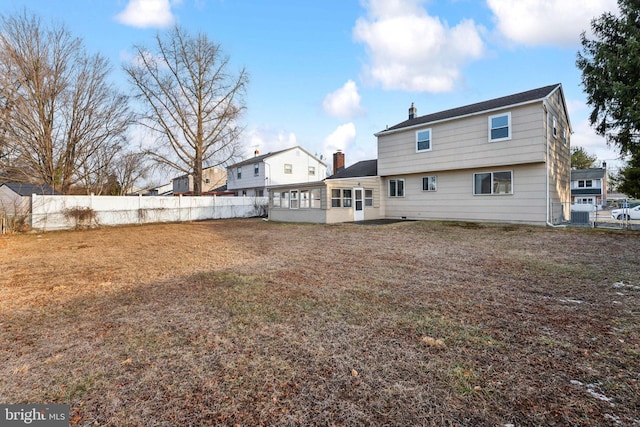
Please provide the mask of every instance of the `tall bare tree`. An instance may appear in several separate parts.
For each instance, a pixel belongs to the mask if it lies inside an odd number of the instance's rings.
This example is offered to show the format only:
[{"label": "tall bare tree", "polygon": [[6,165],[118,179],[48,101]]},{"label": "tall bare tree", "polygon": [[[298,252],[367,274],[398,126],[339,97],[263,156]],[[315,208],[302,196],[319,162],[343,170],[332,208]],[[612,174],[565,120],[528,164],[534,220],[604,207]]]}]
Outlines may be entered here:
[{"label": "tall bare tree", "polygon": [[73,37],[63,25],[44,26],[38,18],[25,11],[15,16],[2,16],[0,23],[0,71],[6,76],[0,81],[3,107],[5,144],[11,152],[11,164],[5,163],[6,168],[22,172],[26,181],[37,181],[49,184],[63,193],[67,193],[72,185],[85,179],[88,174],[97,173],[107,166],[95,158],[99,151],[116,154],[124,143],[127,128],[133,121],[126,96],[117,92],[107,79],[111,68],[104,56],[87,54],[80,39]]},{"label": "tall bare tree", "polygon": [[245,110],[244,97],[249,76],[243,67],[236,74],[230,71],[229,57],[223,54],[220,46],[212,42],[203,33],[193,37],[180,27],[176,27],[163,37],[157,33],[153,51],[140,46],[134,46],[136,59],[124,67],[144,108],[140,123],[157,134],[157,146],[147,151],[155,160],[183,173],[190,174],[194,177],[194,195],[202,195],[202,165],[213,166],[223,165],[238,155],[239,149],[239,138],[242,128],[238,123],[241,113]]}]

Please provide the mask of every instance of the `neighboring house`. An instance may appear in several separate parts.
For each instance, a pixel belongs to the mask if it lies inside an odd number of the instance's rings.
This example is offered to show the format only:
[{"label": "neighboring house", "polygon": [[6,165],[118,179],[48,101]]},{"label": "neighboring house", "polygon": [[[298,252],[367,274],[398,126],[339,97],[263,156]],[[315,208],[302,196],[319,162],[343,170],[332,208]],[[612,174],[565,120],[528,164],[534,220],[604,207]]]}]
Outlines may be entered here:
[{"label": "neighboring house", "polygon": [[[209,167],[207,168],[203,168],[202,185],[202,194],[216,194],[219,188],[224,186],[227,179],[227,173],[223,168],[217,167]],[[186,174],[173,179],[173,195],[192,195],[194,190],[194,180],[192,174]]]},{"label": "neighboring house", "polygon": [[606,206],[607,202],[607,193],[606,168],[589,168],[591,169],[571,170],[571,202],[574,204],[582,204],[597,205],[601,207]]},{"label": "neighboring house", "polygon": [[334,154],[334,174],[322,181],[274,186],[269,188],[270,200],[269,219],[276,221],[299,222],[334,223],[378,219],[382,217],[381,180],[377,173],[377,160],[362,161],[344,169],[344,155],[341,151]]},{"label": "neighboring house", "polygon": [[[570,144],[571,126],[561,84],[557,84],[419,117],[412,103],[408,119],[376,134],[378,147],[377,178],[381,185],[372,194],[379,218],[400,219],[438,219],[559,225],[570,218]],[[289,209],[296,212],[282,213],[283,197],[272,194],[270,218],[280,220],[317,222],[318,214],[289,201]],[[363,186],[361,177],[350,176],[343,189],[351,190],[352,200],[343,217],[344,222],[358,217],[354,210],[356,189]],[[321,200],[328,211],[332,209],[329,187],[329,180],[325,180]],[[326,214],[323,222],[333,222],[339,215]],[[297,187],[289,186],[290,196]],[[288,189],[282,186],[278,191],[283,192]],[[344,194],[340,209],[344,209]]]},{"label": "neighboring house", "polygon": [[260,155],[256,152],[254,157],[232,165],[227,168],[227,190],[239,196],[253,196],[262,197],[267,195],[266,187],[294,183],[307,183],[323,180],[326,176],[327,164],[298,145],[287,149]]},{"label": "neighboring house", "polygon": [[33,195],[61,195],[50,186],[46,184],[7,183],[6,183],[0,185],[0,220],[4,217],[8,218],[2,222],[2,227],[9,226],[9,228],[14,228],[20,226],[27,226],[31,224],[32,198]]}]

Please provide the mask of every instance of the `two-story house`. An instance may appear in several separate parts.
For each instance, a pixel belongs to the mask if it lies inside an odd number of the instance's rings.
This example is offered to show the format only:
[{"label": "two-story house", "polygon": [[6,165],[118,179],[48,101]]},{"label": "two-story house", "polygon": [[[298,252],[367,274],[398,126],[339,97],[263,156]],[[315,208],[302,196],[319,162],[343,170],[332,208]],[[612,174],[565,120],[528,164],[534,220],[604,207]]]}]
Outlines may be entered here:
[{"label": "two-story house", "polygon": [[[386,218],[393,219],[431,219],[546,224],[558,224],[569,218],[570,184],[570,140],[571,128],[562,86],[556,84],[495,99],[421,116],[412,103],[407,120],[375,134],[378,146],[377,175],[380,186],[370,203],[378,207],[364,219]],[[347,211],[341,215],[312,215],[330,222],[340,217],[342,221],[357,220],[362,217],[356,211],[359,205],[356,190],[363,189],[364,176],[349,175],[349,181],[339,181],[344,186],[340,205],[330,179],[323,181],[318,206],[325,210],[339,209]],[[278,188],[280,194],[271,198],[270,218],[274,220],[308,221],[310,208],[302,209],[298,203],[291,204],[291,191],[299,195],[296,186]],[[288,203],[283,203],[283,193],[290,192]],[[345,204],[345,194],[353,200]]]},{"label": "two-story house", "polygon": [[281,184],[311,182],[321,180],[326,177],[327,166],[323,161],[299,146],[261,155],[256,151],[254,157],[227,167],[227,190],[232,191],[239,196],[253,196],[262,197],[267,195],[267,187]]},{"label": "two-story house", "polygon": [[476,221],[515,222],[538,224],[557,224],[569,217],[567,203],[570,197],[570,142],[571,126],[561,84],[549,86],[423,116],[417,116],[415,107],[410,108],[407,120],[378,133],[378,173],[383,177],[386,190],[385,217],[390,218],[470,220]]},{"label": "two-story house", "polygon": [[601,208],[607,204],[606,164],[604,168],[595,168],[571,170],[571,200],[572,204],[587,205],[597,205]]},{"label": "two-story house", "polygon": [[[227,175],[226,170],[220,167],[215,166],[211,167],[203,168],[202,177],[202,182],[201,186],[203,194],[214,194],[218,192],[217,190],[224,186],[227,179]],[[194,177],[190,174],[187,174],[174,178],[172,182],[173,191],[173,195],[189,195],[193,194],[194,188]]]}]

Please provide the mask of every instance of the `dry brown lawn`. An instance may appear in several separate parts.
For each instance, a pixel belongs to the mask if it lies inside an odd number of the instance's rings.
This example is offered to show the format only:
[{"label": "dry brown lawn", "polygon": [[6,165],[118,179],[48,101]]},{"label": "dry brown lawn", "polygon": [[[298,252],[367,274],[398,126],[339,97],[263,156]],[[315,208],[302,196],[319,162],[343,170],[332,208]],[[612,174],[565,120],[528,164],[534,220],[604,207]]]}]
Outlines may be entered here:
[{"label": "dry brown lawn", "polygon": [[406,222],[381,226],[280,224],[253,219],[153,225],[0,237],[0,403],[69,403],[73,426],[324,425],[589,426],[640,425],[640,237],[639,233],[432,222]]}]

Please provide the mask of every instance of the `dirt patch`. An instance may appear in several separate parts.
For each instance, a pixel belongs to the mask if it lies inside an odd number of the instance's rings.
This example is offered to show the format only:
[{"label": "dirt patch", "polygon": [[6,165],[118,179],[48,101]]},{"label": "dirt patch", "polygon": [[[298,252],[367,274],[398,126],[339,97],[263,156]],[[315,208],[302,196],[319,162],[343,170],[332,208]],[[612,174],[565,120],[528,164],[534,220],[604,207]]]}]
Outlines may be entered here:
[{"label": "dirt patch", "polygon": [[638,234],[483,224],[471,227],[455,223],[405,222],[380,226],[284,224],[251,219],[128,227],[3,237],[0,241],[0,401],[4,403],[70,403],[73,425],[431,425],[630,425],[639,424],[640,390],[640,286],[637,267],[640,244]]}]

